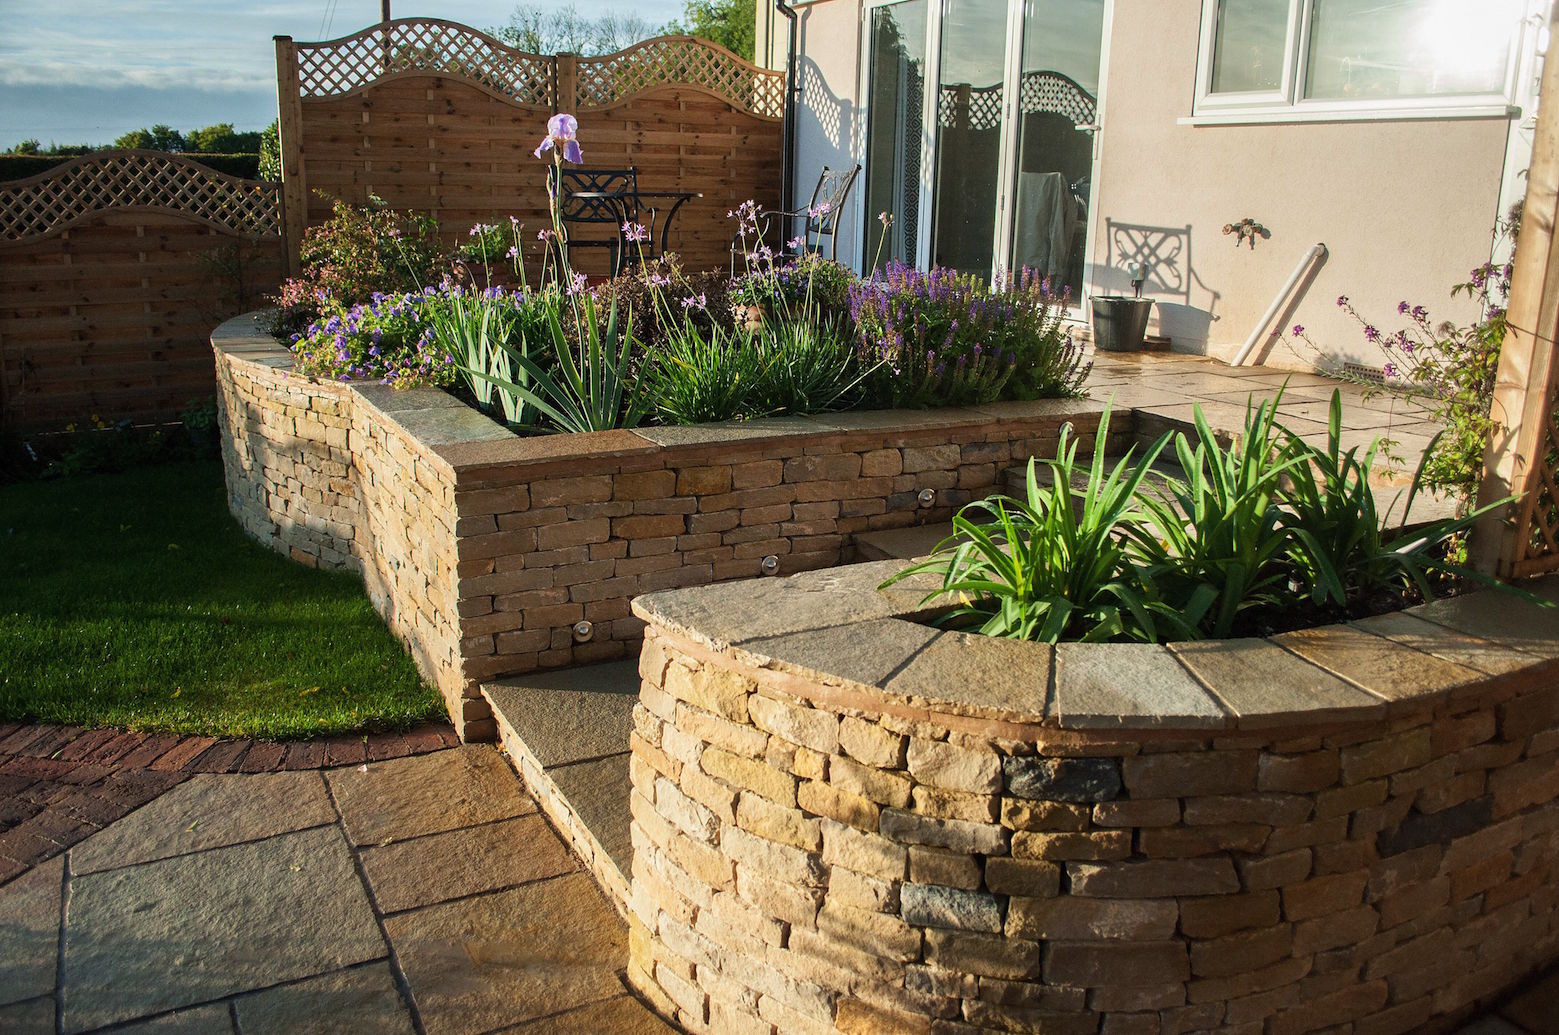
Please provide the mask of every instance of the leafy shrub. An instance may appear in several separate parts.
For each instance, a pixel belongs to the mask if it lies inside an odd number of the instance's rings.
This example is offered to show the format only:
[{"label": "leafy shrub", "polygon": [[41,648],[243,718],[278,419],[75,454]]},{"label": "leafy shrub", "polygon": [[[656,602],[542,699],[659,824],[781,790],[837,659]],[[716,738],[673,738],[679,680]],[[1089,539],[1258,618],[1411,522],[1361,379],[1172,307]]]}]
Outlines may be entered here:
[{"label": "leafy shrub", "polygon": [[[1381,532],[1368,473],[1376,450],[1341,449],[1341,394],[1333,393],[1327,444],[1310,445],[1275,422],[1275,400],[1249,407],[1244,430],[1228,445],[1221,444],[1197,407],[1195,434],[1174,433],[1174,447],[1186,476],[1176,479],[1148,471],[1169,435],[1134,462],[1129,454],[1106,474],[1102,454],[1096,450],[1085,488],[1073,490],[1076,446],[1065,428],[1049,487],[1038,486],[1031,462],[1026,501],[996,497],[967,505],[954,520],[955,533],[931,556],[888,581],[927,571],[942,575],[942,587],[926,598],[951,597],[959,602],[948,618],[972,620],[989,633],[1044,641],[1192,639],[1268,633],[1393,610],[1433,595],[1446,578],[1501,585],[1446,558],[1448,547],[1484,510],[1389,535]],[[1505,587],[1537,603],[1531,594]]]},{"label": "leafy shrub", "polygon": [[375,295],[416,292],[439,279],[444,260],[435,220],[425,213],[395,211],[374,198],[369,206],[354,206],[338,199],[332,202],[332,218],[307,230],[299,250],[303,275],[285,282],[275,300],[278,310],[271,332],[285,338],[298,331],[318,315],[364,303]]},{"label": "leafy shrub", "polygon": [[[688,272],[674,254],[651,260],[593,287],[598,312],[608,312],[614,303],[621,313],[633,313],[636,343],[643,349],[654,349],[663,345],[687,323],[707,332],[716,327],[729,327],[733,322],[727,278],[716,272]],[[694,299],[698,304],[682,305],[685,299]]]},{"label": "leafy shrub", "polygon": [[896,261],[849,289],[850,311],[865,354],[882,364],[872,383],[878,401],[895,406],[980,404],[1003,398],[1071,397],[1080,395],[1088,372],[1081,349],[1063,329],[1064,297],[1050,294],[1047,282],[1028,272],[989,291],[981,278],[942,267],[923,272]]},{"label": "leafy shrub", "polygon": [[846,267],[817,253],[808,253],[786,260],[761,247],[747,261],[747,270],[731,281],[730,296],[732,304],[760,307],[772,318],[797,319],[808,313],[818,313],[824,321],[841,321],[849,313],[850,289],[857,279]]}]

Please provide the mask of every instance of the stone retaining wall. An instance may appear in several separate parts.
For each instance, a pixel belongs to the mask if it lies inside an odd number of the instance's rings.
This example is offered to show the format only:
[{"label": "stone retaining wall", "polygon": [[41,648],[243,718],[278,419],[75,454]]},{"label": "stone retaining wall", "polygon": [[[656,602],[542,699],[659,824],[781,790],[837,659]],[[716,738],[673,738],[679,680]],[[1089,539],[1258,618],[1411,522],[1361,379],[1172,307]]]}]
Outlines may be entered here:
[{"label": "stone retaining wall", "polygon": [[454,400],[439,392],[397,393],[375,386],[333,384],[291,374],[291,353],[258,330],[252,317],[240,317],[219,327],[212,338],[216,350],[223,455],[230,510],[252,538],[309,566],[360,571],[375,607],[412,652],[423,675],[442,691],[456,729],[464,739],[491,739],[496,734],[489,711],[463,672],[455,592],[454,471],[406,426]]},{"label": "stone retaining wall", "polygon": [[[520,438],[441,390],[396,392],[373,384],[329,384],[292,374],[290,354],[245,317],[226,324],[214,334],[224,414],[224,445],[231,507],[250,535],[306,563],[361,570],[375,602],[444,693],[462,736],[492,738],[494,729],[478,686],[496,677],[628,656],[639,649],[644,624],[630,612],[630,599],[642,593],[760,575],[769,556],[780,574],[827,567],[852,559],[854,534],[946,520],[956,507],[999,488],[1005,468],[1033,456],[1052,456],[1062,423],[1072,422],[1085,442],[1097,428],[1102,405],[1084,400],[1005,403],[970,409],[865,412],[711,425]],[[1118,421],[1112,434],[1124,442],[1130,422]]]},{"label": "stone retaining wall", "polygon": [[1257,640],[1177,645],[1035,645],[939,631],[900,619],[920,605],[918,590],[875,591],[890,562],[774,581],[652,595],[634,604],[648,625],[632,759],[631,981],[692,1032],[1247,1032],[1254,1035],[1435,1033],[1559,954],[1559,684],[1559,615],[1487,593],[1344,626]]}]

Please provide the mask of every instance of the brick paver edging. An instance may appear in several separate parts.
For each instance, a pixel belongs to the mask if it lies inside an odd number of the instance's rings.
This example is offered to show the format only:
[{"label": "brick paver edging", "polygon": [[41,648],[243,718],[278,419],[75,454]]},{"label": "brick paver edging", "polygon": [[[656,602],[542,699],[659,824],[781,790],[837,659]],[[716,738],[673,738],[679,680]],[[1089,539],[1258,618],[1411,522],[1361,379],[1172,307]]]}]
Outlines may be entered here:
[{"label": "brick paver edging", "polygon": [[63,851],[193,775],[201,773],[255,773],[337,767],[425,753],[458,744],[453,728],[446,724],[424,726],[406,733],[381,733],[292,742],[231,739],[30,724],[0,723],[0,885]]}]

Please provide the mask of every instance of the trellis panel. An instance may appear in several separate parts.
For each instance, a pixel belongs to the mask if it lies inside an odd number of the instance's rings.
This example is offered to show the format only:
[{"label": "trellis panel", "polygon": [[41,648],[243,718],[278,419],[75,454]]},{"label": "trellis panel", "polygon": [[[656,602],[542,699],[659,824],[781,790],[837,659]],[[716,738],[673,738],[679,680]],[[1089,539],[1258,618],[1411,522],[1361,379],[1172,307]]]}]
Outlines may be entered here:
[{"label": "trellis panel", "polygon": [[216,390],[208,332],[221,321],[258,305],[279,286],[282,269],[282,202],[279,184],[230,177],[175,155],[142,151],[111,151],[87,155],[33,177],[0,185],[0,424],[12,429],[38,430],[102,422],[164,420]]}]

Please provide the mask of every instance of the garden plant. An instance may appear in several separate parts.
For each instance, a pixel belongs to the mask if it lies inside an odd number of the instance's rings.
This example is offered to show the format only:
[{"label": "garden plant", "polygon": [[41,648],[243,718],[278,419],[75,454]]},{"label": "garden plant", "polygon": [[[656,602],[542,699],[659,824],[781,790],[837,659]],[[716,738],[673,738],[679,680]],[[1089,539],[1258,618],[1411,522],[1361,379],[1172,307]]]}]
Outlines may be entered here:
[{"label": "garden plant", "polygon": [[[732,210],[741,261],[734,276],[686,271],[673,255],[651,259],[642,252],[649,229],[630,222],[620,232],[641,250],[631,270],[595,285],[573,267],[555,184],[562,165],[583,160],[576,119],[554,115],[536,155],[553,164],[547,180],[553,224],[535,232],[544,249],[539,270],[525,269],[518,221],[476,225],[451,256],[430,256],[431,223],[417,214],[340,208],[309,254],[309,274],[287,286],[280,300],[292,318],[312,308],[290,339],[301,372],[334,381],[375,380],[397,387],[432,385],[459,391],[479,408],[522,433],[595,431],[644,423],[684,424],[884,406],[917,407],[1080,395],[1088,371],[1081,347],[1061,328],[1066,299],[1029,270],[991,284],[944,268],[921,273],[894,264],[862,281],[841,265],[814,254],[787,256],[760,239],[754,201]],[[332,246],[352,240],[373,258],[368,264],[343,262]],[[394,276],[384,269],[390,255],[401,257]]]},{"label": "garden plant", "polygon": [[[998,496],[969,504],[954,518],[954,533],[929,557],[886,581],[885,586],[922,571],[941,576],[941,584],[925,601],[953,605],[940,620],[991,635],[1055,642],[1120,640],[1155,642],[1267,634],[1391,611],[1454,589],[1460,581],[1500,584],[1455,562],[1454,543],[1488,507],[1430,523],[1382,532],[1369,475],[1378,450],[1342,447],[1341,395],[1332,393],[1326,445],[1309,444],[1276,421],[1277,399],[1250,404],[1243,429],[1225,445],[1197,406],[1193,433],[1168,432],[1140,455],[1128,454],[1110,466],[1096,449],[1083,487],[1076,488],[1078,444],[1066,427],[1046,485],[1030,460],[1025,499]],[[1153,467],[1172,445],[1180,474]],[[1106,411],[1097,440],[1104,441],[1110,416]]]}]

